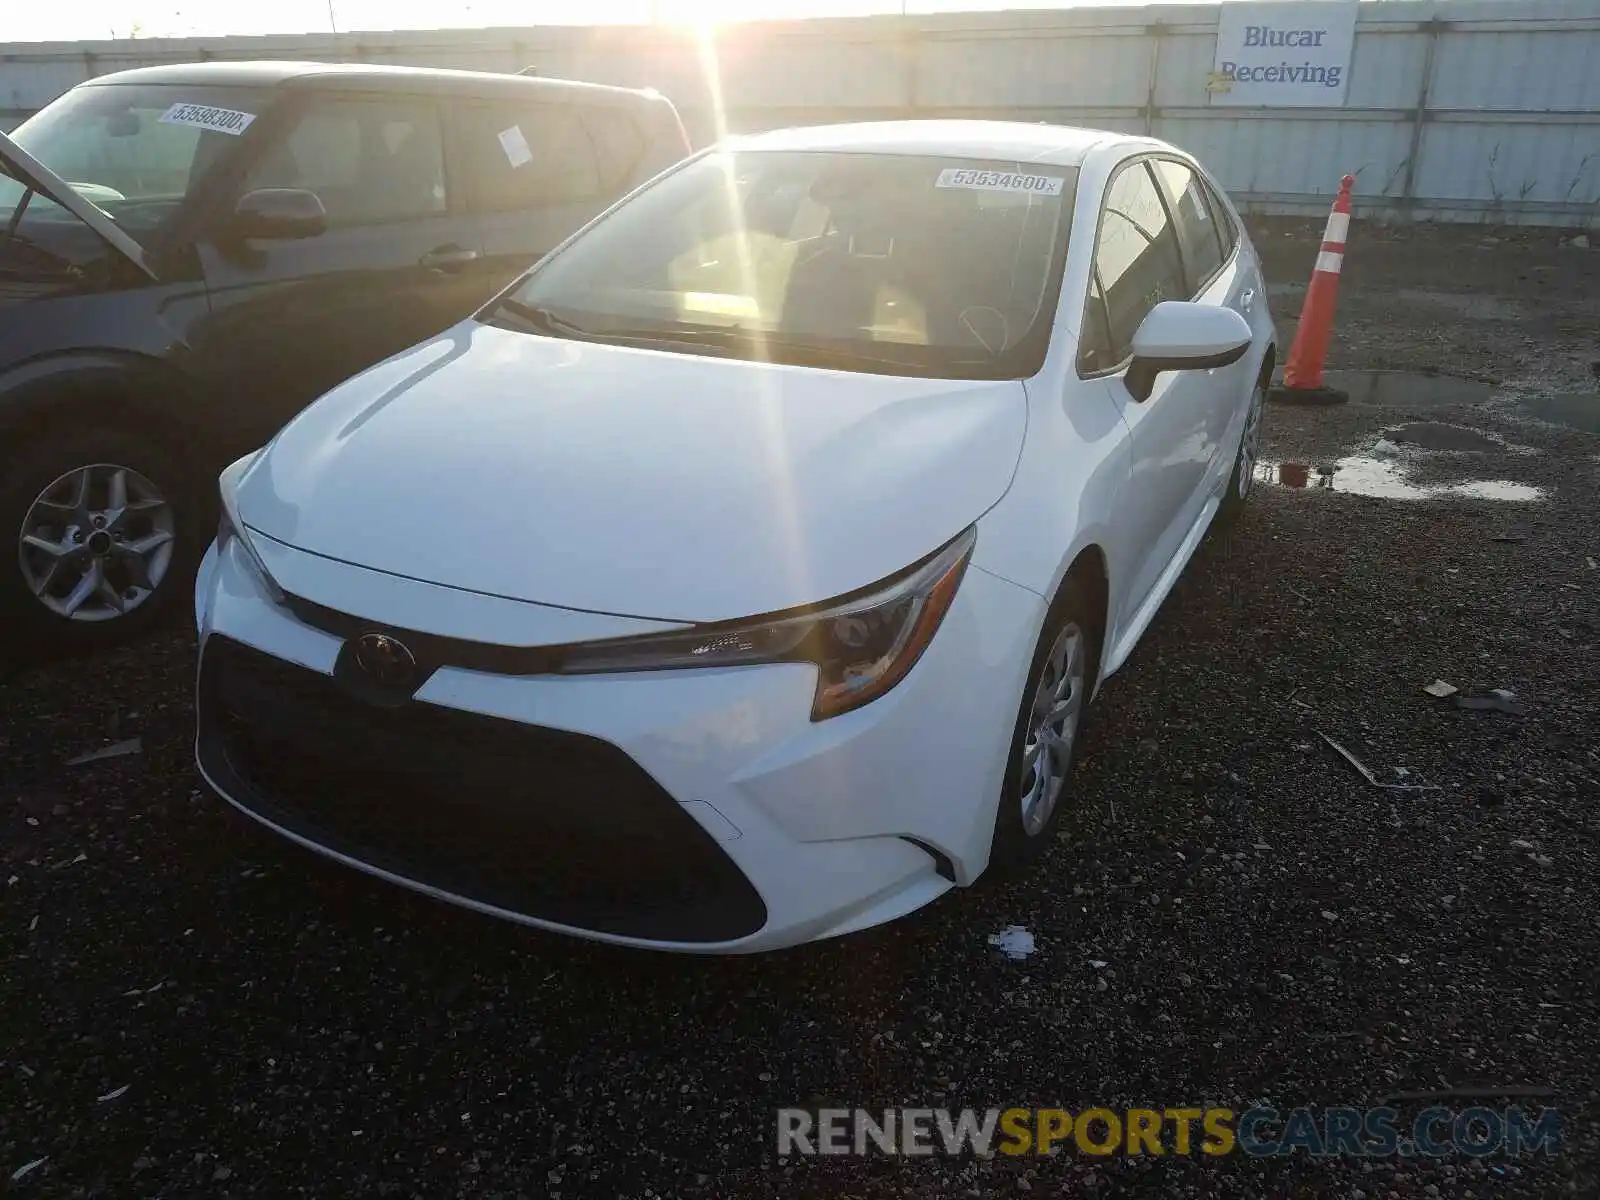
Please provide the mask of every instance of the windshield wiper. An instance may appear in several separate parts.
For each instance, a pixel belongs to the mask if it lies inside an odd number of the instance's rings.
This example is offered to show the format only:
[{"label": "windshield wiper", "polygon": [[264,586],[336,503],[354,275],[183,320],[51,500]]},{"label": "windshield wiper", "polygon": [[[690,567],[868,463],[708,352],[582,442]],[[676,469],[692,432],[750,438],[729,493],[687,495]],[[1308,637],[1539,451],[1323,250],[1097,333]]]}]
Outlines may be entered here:
[{"label": "windshield wiper", "polygon": [[557,315],[547,308],[531,306],[510,298],[499,300],[491,316],[498,316],[503,309],[540,332],[550,333],[560,336],[589,337],[589,331]]},{"label": "windshield wiper", "polygon": [[763,357],[772,352],[887,366],[903,369],[918,369],[921,365],[909,360],[868,354],[831,340],[803,338],[768,332],[738,323],[723,325],[678,323],[667,325],[610,329],[590,332],[596,338],[625,338],[630,340],[670,342],[723,349],[749,357],[744,351],[754,350]]},{"label": "windshield wiper", "polygon": [[[811,360],[808,365],[855,367],[871,366],[887,368],[898,374],[937,376],[941,364],[918,361],[912,358],[868,353],[831,341],[772,334],[743,325],[672,324],[594,328],[584,327],[546,308],[507,298],[500,301],[492,316],[505,312],[535,332],[572,339],[649,348],[683,347],[749,359],[790,356]],[[947,365],[972,366],[979,360],[962,360]]]},{"label": "windshield wiper", "polygon": [[499,302],[492,316],[498,316],[502,309],[536,332],[559,337],[610,344],[620,344],[645,348],[658,347],[686,346],[698,350],[706,348],[726,349],[726,339],[716,335],[704,336],[699,329],[670,326],[611,327],[603,329],[593,329],[578,324],[543,307],[533,306],[508,298]]},{"label": "windshield wiper", "polygon": [[937,374],[933,364],[909,358],[870,354],[835,342],[766,334],[740,329],[742,336],[752,343],[762,346],[769,352],[798,355],[834,362],[889,367],[902,374],[923,375]]}]

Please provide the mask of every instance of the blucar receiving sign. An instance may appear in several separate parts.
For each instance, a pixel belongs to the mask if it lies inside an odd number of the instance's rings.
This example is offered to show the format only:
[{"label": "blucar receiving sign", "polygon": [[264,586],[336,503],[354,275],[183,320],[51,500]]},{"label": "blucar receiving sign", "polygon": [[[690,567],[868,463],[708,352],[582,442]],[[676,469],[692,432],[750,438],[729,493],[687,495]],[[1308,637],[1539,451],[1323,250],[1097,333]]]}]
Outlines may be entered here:
[{"label": "blucar receiving sign", "polygon": [[1221,4],[1216,49],[1215,68],[1208,85],[1212,105],[1263,107],[1338,107],[1344,104],[1355,33],[1358,0],[1289,0],[1285,2],[1238,0]]}]

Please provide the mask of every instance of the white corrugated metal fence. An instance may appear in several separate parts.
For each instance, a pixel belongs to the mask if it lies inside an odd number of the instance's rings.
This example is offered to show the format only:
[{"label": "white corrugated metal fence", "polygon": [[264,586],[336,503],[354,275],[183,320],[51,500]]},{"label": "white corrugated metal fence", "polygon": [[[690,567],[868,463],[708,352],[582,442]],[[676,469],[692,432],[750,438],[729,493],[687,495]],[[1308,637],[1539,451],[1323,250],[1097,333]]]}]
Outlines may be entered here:
[{"label": "white corrugated metal fence", "polygon": [[711,44],[680,27],[607,26],[0,45],[0,124],[9,127],[83,79],[137,66],[208,59],[283,58],[393,63],[501,72],[536,65],[540,74],[659,89],[675,101],[698,143],[716,136],[718,95],[726,128],[737,131],[862,118],[977,116],[1060,122],[1150,133],[1187,147],[1214,168],[1239,203],[1259,211],[1321,213],[1345,171],[1358,175],[1357,208],[1367,216],[1600,226],[1600,0],[1385,0],[1361,5],[1346,104],[1336,109],[1211,108],[1206,87],[1215,48],[1217,5],[1190,5],[877,17],[724,26]]}]

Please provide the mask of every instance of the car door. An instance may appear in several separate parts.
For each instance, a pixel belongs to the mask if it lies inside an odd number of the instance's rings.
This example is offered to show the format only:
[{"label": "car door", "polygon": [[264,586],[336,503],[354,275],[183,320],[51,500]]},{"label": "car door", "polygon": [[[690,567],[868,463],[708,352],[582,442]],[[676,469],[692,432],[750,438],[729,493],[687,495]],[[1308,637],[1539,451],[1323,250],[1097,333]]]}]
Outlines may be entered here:
[{"label": "car door", "polygon": [[306,404],[340,381],[468,316],[489,294],[474,270],[482,249],[474,219],[453,201],[441,115],[436,101],[428,96],[310,94],[294,107],[240,182],[238,195],[266,187],[313,191],[326,211],[326,229],[309,237],[237,237],[230,227],[231,203],[198,247],[213,312],[197,340],[196,367],[236,409],[240,443],[257,445]]},{"label": "car door", "polygon": [[466,176],[470,182],[470,203],[479,220],[484,255],[477,268],[489,294],[501,289],[611,203],[622,192],[627,177],[619,177],[614,164],[602,162],[595,136],[602,112],[587,105],[510,97],[457,102],[454,106],[453,122]]},{"label": "car door", "polygon": [[1137,401],[1124,384],[1135,332],[1146,315],[1161,301],[1187,299],[1188,291],[1176,228],[1148,160],[1139,157],[1120,164],[1106,188],[1099,215],[1093,266],[1080,337],[1078,372],[1082,378],[1102,377],[1130,433],[1130,475],[1121,513],[1135,564],[1130,592],[1136,606],[1143,602],[1200,514],[1205,501],[1204,484],[1212,452],[1210,431],[1212,386],[1204,372],[1162,372],[1147,399]]},{"label": "car door", "polygon": [[[1254,325],[1254,305],[1265,303],[1251,264],[1242,263],[1236,251],[1237,239],[1230,222],[1197,170],[1190,164],[1174,158],[1161,157],[1153,160],[1156,176],[1160,180],[1179,235],[1190,296],[1195,302],[1233,308]],[[1208,384],[1206,433],[1210,460],[1205,478],[1209,490],[1224,488],[1231,472],[1257,365],[1256,356],[1250,355],[1227,367],[1197,373],[1196,382]]]}]

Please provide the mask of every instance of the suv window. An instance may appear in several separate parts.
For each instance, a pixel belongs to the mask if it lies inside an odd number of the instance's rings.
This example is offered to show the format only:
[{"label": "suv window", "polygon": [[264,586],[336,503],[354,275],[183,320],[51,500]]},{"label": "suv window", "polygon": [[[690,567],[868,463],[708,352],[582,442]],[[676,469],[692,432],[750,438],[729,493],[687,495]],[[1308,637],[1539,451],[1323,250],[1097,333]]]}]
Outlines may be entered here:
[{"label": "suv window", "polygon": [[600,164],[583,115],[577,107],[550,103],[524,102],[465,106],[461,112],[467,167],[472,179],[478,208],[499,211],[580,203],[596,200],[604,193]]},{"label": "suv window", "polygon": [[624,109],[593,107],[584,110],[583,121],[589,132],[599,159],[600,174],[607,193],[620,192],[630,183],[647,148],[647,140],[634,117]]},{"label": "suv window", "polygon": [[410,99],[347,99],[330,97],[313,99],[300,111],[291,129],[271,146],[248,174],[245,189],[272,187],[309,189],[319,195],[331,224],[363,224],[441,214],[447,207],[442,140],[437,112],[430,102]]},{"label": "suv window", "polygon": [[1223,240],[1204,184],[1195,171],[1183,163],[1168,159],[1156,160],[1156,167],[1167,188],[1167,194],[1172,203],[1187,266],[1190,295],[1196,294],[1212,279],[1226,257]]},{"label": "suv window", "polygon": [[[1085,370],[1107,370],[1128,357],[1134,333],[1145,316],[1162,300],[1181,300],[1188,296],[1176,232],[1155,181],[1144,161],[1124,167],[1110,184],[1100,219],[1094,264],[1100,295],[1091,294],[1083,326],[1086,331],[1102,319],[1108,329],[1109,346],[1097,347],[1086,341],[1079,355]],[[1097,304],[1104,307],[1103,315],[1092,310]]]},{"label": "suv window", "polygon": [[[104,212],[134,239],[150,247],[163,236],[215,166],[239,148],[252,122],[270,106],[271,97],[255,90],[159,85],[100,84],[73,88],[13,132],[14,140]],[[77,222],[52,201],[35,194],[21,216],[18,233],[41,250],[47,242],[53,251],[73,248],[68,260],[81,264],[101,258],[100,239],[71,231]],[[22,183],[0,175],[0,232],[7,227],[26,188]],[[235,118],[240,124],[223,130],[184,113],[194,109]],[[15,256],[18,241],[14,238],[8,256]]]}]

